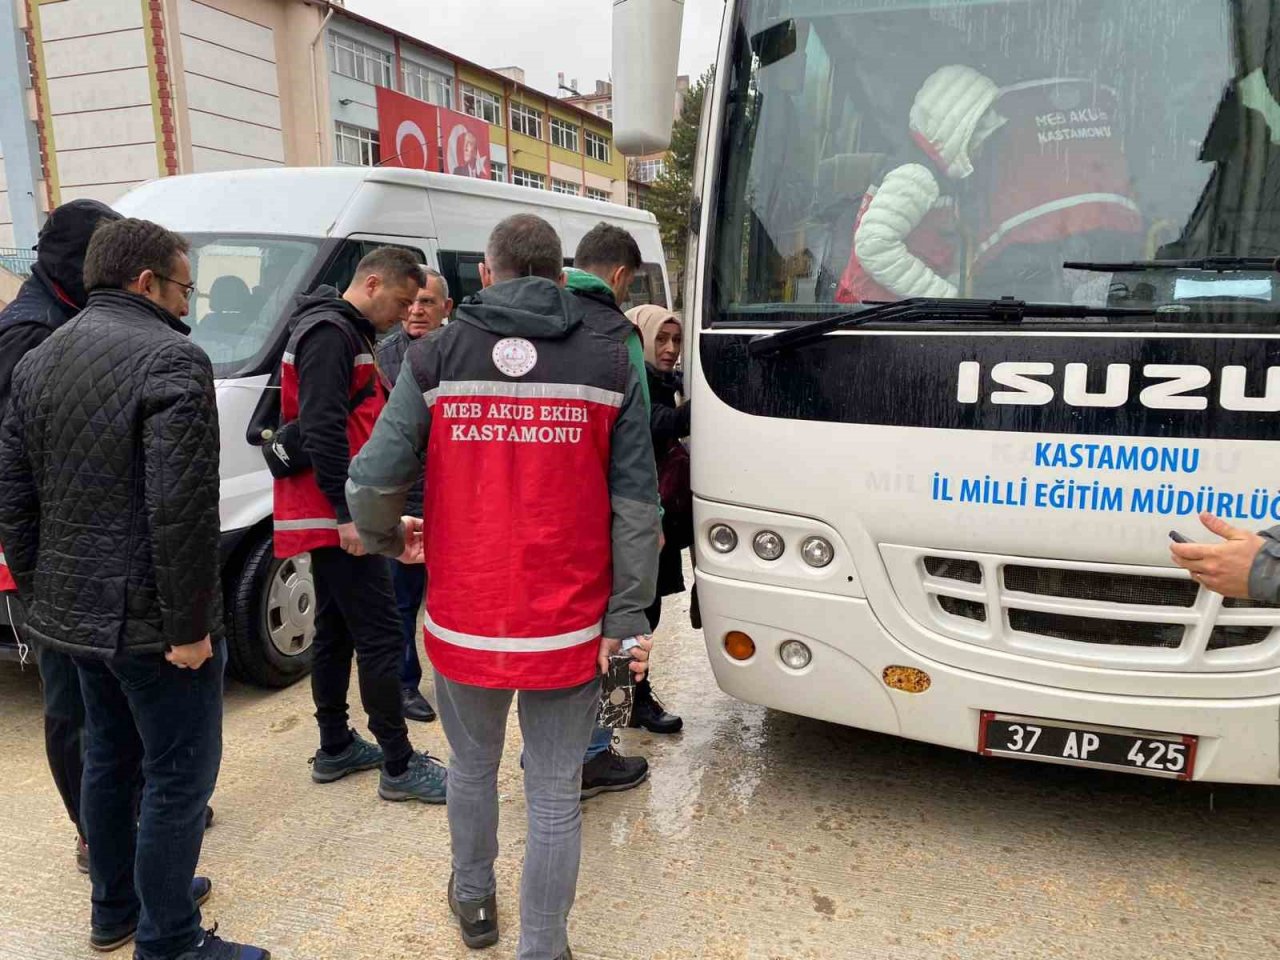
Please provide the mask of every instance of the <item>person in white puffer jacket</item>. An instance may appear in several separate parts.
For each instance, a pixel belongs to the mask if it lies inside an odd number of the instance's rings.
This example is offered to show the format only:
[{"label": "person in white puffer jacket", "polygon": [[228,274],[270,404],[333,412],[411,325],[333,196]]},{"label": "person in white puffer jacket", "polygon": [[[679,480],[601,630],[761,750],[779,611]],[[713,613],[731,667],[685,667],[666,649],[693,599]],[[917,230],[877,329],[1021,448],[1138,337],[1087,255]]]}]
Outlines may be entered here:
[{"label": "person in white puffer jacket", "polygon": [[973,154],[1005,121],[992,109],[1000,90],[992,80],[971,67],[949,64],[931,74],[918,91],[909,115],[910,133],[923,154],[919,162],[904,163],[891,169],[865,195],[855,224],[852,253],[835,294],[836,301],[893,300],[910,297],[958,297],[959,248],[955,201],[943,184],[964,179],[973,174]]}]

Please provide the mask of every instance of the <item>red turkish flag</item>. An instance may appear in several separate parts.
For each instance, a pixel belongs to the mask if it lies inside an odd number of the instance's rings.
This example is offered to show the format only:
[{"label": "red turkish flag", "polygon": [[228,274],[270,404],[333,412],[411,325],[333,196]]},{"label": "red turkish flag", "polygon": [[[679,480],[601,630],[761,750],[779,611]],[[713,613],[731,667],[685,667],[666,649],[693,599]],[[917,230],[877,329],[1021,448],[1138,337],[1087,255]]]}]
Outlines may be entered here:
[{"label": "red turkish flag", "polygon": [[436,172],[440,170],[439,160],[438,107],[383,87],[377,87],[376,92],[376,103],[379,125],[381,165],[418,169]]},{"label": "red turkish flag", "polygon": [[444,156],[444,171],[457,175],[486,179],[490,177],[490,153],[489,124],[483,120],[442,108],[439,112]]}]

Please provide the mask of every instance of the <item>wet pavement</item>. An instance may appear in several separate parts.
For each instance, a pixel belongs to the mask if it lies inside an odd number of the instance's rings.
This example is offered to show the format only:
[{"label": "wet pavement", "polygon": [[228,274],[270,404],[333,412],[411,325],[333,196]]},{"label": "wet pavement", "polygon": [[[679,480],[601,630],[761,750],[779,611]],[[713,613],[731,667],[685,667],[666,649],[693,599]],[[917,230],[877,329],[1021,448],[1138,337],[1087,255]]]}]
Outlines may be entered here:
[{"label": "wet pavement", "polygon": [[[686,597],[671,598],[659,637],[655,687],[687,721],[684,734],[665,738],[626,731],[621,746],[651,758],[653,778],[635,791],[596,798],[584,804],[584,856],[570,936],[576,958],[596,958],[912,958],[1280,958],[1280,791],[1181,784],[976,756],[783,715],[728,699],[714,684],[699,634],[689,628]],[[315,747],[306,683],[285,691],[263,692],[232,684],[227,694],[226,751],[201,867],[216,883],[204,916],[226,935],[268,945],[278,960],[467,958],[444,903],[449,844],[443,808],[385,803],[376,798],[376,772],[321,787],[310,782],[305,759]],[[45,768],[36,677],[5,662],[0,676],[0,960],[61,960],[92,955],[88,948],[88,882],[72,866],[73,837]],[[503,793],[499,899],[504,939],[484,956],[497,960],[515,956],[519,865],[525,824],[518,765],[519,733],[513,715],[500,784]],[[445,752],[439,723],[411,726],[417,746]]]}]

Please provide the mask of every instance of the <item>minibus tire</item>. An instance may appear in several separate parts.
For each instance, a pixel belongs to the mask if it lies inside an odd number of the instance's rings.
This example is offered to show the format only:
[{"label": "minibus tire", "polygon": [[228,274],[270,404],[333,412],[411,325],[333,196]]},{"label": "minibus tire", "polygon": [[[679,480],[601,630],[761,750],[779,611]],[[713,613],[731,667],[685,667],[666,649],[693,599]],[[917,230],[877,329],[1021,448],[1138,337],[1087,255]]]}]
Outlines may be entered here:
[{"label": "minibus tire", "polygon": [[243,682],[266,688],[284,688],[307,676],[311,672],[313,630],[302,642],[299,652],[292,654],[280,650],[272,640],[268,626],[268,620],[274,606],[278,623],[278,605],[271,602],[271,586],[282,574],[302,583],[303,600],[314,614],[314,587],[307,572],[304,577],[299,571],[304,565],[309,567],[309,555],[282,561],[274,558],[272,537],[268,531],[252,539],[242,554],[244,563],[226,573],[226,618],[228,653],[228,668],[232,675]]}]

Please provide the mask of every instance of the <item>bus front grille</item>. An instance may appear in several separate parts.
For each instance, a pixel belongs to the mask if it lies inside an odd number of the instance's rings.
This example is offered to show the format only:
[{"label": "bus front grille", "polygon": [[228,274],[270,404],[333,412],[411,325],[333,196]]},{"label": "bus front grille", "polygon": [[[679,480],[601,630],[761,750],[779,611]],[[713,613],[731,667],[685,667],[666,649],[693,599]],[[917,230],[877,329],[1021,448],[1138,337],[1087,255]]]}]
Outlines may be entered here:
[{"label": "bus front grille", "polygon": [[965,643],[1046,659],[1136,670],[1224,672],[1280,666],[1280,606],[1245,600],[1226,600],[1204,589],[1177,569],[996,556],[881,544],[881,550],[897,593],[906,610],[926,628]]},{"label": "bus front grille", "polygon": [[1176,648],[1182,644],[1185,627],[1179,624],[1149,623],[1058,614],[1010,608],[1008,612],[1009,627],[1020,632],[1082,643],[1122,646]]}]

